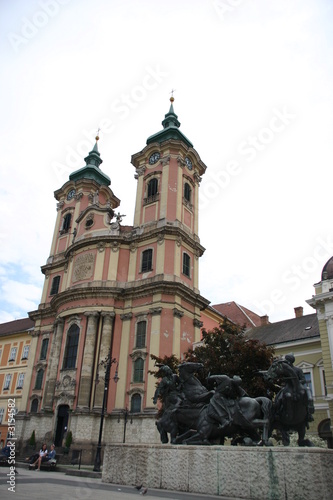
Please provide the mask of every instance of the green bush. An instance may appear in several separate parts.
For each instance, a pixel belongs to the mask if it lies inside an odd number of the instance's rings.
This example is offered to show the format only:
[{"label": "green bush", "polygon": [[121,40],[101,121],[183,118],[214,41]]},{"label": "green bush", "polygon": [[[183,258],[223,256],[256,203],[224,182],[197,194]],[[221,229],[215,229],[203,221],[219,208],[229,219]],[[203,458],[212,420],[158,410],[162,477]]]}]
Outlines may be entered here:
[{"label": "green bush", "polygon": [[72,443],[73,439],[72,432],[70,431],[68,431],[65,442],[65,446],[68,450],[69,449]]},{"label": "green bush", "polygon": [[37,446],[36,445],[35,431],[34,429],[29,440],[29,445],[33,447]]}]

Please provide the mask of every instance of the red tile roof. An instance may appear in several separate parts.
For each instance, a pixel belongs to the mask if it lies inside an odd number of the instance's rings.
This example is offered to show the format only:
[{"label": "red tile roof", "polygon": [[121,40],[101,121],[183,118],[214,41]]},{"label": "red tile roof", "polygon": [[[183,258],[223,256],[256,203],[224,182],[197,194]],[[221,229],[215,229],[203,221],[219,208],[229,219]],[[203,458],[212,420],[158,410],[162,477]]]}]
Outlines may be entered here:
[{"label": "red tile roof", "polygon": [[261,320],[259,315],[233,301],[226,303],[218,304],[211,306],[215,309],[224,316],[225,316],[233,322],[241,326],[245,325],[246,329],[261,325]]},{"label": "red tile roof", "polygon": [[0,336],[4,336],[10,334],[17,333],[28,330],[34,327],[34,321],[29,318],[24,318],[0,324]]}]

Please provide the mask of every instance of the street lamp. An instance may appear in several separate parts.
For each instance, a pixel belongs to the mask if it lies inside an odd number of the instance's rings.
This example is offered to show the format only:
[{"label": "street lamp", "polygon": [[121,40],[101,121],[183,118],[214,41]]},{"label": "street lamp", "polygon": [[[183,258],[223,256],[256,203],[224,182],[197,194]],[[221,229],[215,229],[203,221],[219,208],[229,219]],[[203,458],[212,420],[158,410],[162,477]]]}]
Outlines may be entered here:
[{"label": "street lamp", "polygon": [[[130,421],[131,425],[133,423],[132,416],[129,411],[127,407],[123,410],[121,410],[121,412],[124,416],[124,428],[123,439],[123,443],[125,443],[126,433],[126,428],[128,421],[128,416],[131,415]],[[118,417],[118,424],[120,421],[120,414]]]},{"label": "street lamp", "polygon": [[109,384],[111,367],[113,363],[117,363],[116,368],[115,374],[113,378],[114,382],[117,383],[119,379],[118,374],[118,363],[115,358],[111,358],[109,353],[105,360],[101,361],[100,365],[105,367],[105,375],[104,390],[102,406],[100,423],[99,436],[96,454],[93,471],[100,472],[101,458],[101,452],[102,444],[101,446],[103,428],[104,416],[107,401],[108,389]]}]

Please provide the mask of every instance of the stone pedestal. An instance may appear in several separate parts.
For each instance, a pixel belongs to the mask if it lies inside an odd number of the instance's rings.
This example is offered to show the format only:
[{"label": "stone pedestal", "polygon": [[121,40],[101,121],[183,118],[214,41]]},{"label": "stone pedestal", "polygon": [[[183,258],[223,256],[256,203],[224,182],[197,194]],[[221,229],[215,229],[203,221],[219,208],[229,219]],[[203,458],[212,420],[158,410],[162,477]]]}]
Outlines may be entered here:
[{"label": "stone pedestal", "polygon": [[154,488],[230,497],[239,499],[270,500],[291,499],[314,500],[332,499],[333,483],[333,450],[317,448],[284,448],[280,447],[270,448],[234,447],[226,446],[134,445],[119,444],[105,447],[102,481],[111,483],[131,485],[143,484],[149,488]]}]

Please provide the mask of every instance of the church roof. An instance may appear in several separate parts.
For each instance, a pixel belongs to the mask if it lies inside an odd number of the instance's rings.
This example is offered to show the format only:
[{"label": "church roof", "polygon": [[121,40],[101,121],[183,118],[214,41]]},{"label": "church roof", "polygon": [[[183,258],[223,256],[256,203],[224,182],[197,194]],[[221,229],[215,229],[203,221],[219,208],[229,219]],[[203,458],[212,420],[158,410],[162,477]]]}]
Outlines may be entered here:
[{"label": "church roof", "polygon": [[180,140],[184,142],[188,147],[193,147],[193,145],[189,139],[179,130],[180,124],[178,120],[178,116],[174,113],[173,103],[174,99],[172,96],[170,99],[171,103],[169,111],[162,122],[163,130],[160,131],[147,138],[147,145],[154,142],[158,142],[160,143],[170,139]]},{"label": "church roof", "polygon": [[85,159],[86,165],[82,168],[70,174],[69,179],[72,181],[77,181],[83,179],[90,179],[94,180],[101,185],[105,185],[110,186],[111,182],[110,178],[100,170],[99,166],[103,161],[100,157],[97,144],[99,138],[97,135],[95,146]]},{"label": "church roof", "polygon": [[261,324],[261,320],[260,316],[245,307],[240,305],[233,301],[225,303],[217,304],[211,306],[216,310],[234,323],[247,328],[252,328]]},{"label": "church roof", "polygon": [[283,343],[292,342],[320,337],[319,326],[316,312],[315,314],[306,315],[261,326],[254,328],[246,333],[246,337],[256,339],[269,345],[275,345]]}]

